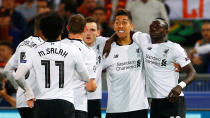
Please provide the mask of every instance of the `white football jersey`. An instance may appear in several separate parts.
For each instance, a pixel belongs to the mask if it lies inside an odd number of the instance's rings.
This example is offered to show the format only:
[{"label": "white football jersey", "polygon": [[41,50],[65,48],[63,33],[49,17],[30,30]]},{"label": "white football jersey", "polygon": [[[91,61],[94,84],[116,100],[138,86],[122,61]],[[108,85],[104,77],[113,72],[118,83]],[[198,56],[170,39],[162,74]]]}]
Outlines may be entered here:
[{"label": "white football jersey", "polygon": [[[40,93],[34,97],[37,99],[43,99],[47,100],[52,99],[61,99],[66,100],[74,104],[74,95],[73,93],[74,83],[73,79],[75,71],[79,73],[82,76],[87,76],[83,74],[87,74],[87,69],[85,65],[81,56],[81,53],[78,48],[73,45],[67,45],[63,43],[62,44],[60,40],[55,42],[46,42],[33,50],[32,49],[30,53],[26,53],[26,57],[22,63],[21,64],[29,68],[34,68],[36,77],[37,85],[38,83],[37,88],[39,92]],[[87,80],[82,80],[85,81],[89,81],[89,77]],[[81,73],[84,72],[86,73]]]},{"label": "white football jersey", "polygon": [[139,47],[135,42],[133,42],[129,45],[127,45],[121,46],[114,42],[111,46],[111,50],[109,56],[103,60],[103,68],[107,68],[107,73],[108,95],[108,102],[107,111],[108,113],[112,113],[127,112],[140,110],[144,109],[148,109],[149,107],[146,94],[145,85],[145,76],[143,70],[143,59],[142,52]]},{"label": "white football jersey", "polygon": [[[192,62],[190,60],[187,56],[185,51],[179,44],[168,41],[162,43],[152,44],[151,41],[150,37],[148,34],[140,33],[142,32],[138,32],[134,34],[133,38],[135,42],[139,45],[143,52],[144,57],[144,61],[146,76],[146,86],[148,97],[153,98],[166,98],[169,94],[172,88],[173,88],[178,85],[179,73],[175,71],[174,62],[178,63],[181,67],[183,67]],[[182,92],[180,96],[184,95]]]},{"label": "white football jersey", "polygon": [[[40,45],[44,43],[45,41],[40,38],[41,37],[30,36],[30,37],[21,42],[18,46],[15,53],[13,55],[8,62],[7,65],[11,66],[14,70],[16,69],[21,62],[22,61],[24,61],[25,55],[26,52],[32,48],[35,48]],[[18,88],[16,95],[16,106],[17,108],[28,107],[26,103],[26,100],[24,94],[24,90],[19,87]],[[36,90],[35,74],[33,69],[31,69],[30,72],[27,73],[26,77],[26,81],[31,87],[35,95],[38,93],[37,88]]]},{"label": "white football jersey", "polygon": [[[62,43],[74,45],[81,51],[82,57],[84,61],[89,73],[89,77],[92,78],[96,78],[96,56],[94,50],[86,45],[82,40],[78,39],[70,39],[66,38],[66,39],[61,40]],[[87,92],[85,88],[85,82],[78,79],[79,77],[79,76],[75,71],[74,80],[75,85],[74,92],[74,97],[75,97],[74,101],[74,105],[76,110],[86,111],[87,113]]]},{"label": "white football jersey", "polygon": [[102,59],[102,55],[105,43],[108,39],[109,38],[101,37],[97,37],[94,43],[93,47],[92,47],[95,52],[96,56],[96,79],[95,79],[97,86],[97,88],[95,92],[88,92],[88,99],[102,99],[102,80],[100,79],[102,79],[101,75],[102,77],[101,73],[102,75],[102,67],[101,65],[103,60]]}]

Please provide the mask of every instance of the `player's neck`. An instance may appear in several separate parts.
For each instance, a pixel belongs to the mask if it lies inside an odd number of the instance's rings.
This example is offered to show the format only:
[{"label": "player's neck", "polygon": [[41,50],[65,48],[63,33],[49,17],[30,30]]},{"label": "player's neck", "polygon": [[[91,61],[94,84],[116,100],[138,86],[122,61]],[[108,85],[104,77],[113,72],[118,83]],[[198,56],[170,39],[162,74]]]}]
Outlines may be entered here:
[{"label": "player's neck", "polygon": [[81,39],[82,41],[83,37],[83,34],[82,33],[80,34],[75,34],[71,33],[67,35],[69,36],[68,37],[71,39]]},{"label": "player's neck", "polygon": [[57,39],[56,40],[56,41],[60,41],[61,39],[61,35],[59,35]]},{"label": "player's neck", "polygon": [[118,38],[117,43],[119,43],[121,45],[127,45],[131,44],[132,40],[131,39],[130,34],[126,37],[122,38]]},{"label": "player's neck", "polygon": [[206,42],[209,43],[210,43],[210,39],[206,39]]},{"label": "player's neck", "polygon": [[93,47],[94,43],[95,42],[91,43],[84,43],[89,47]]}]

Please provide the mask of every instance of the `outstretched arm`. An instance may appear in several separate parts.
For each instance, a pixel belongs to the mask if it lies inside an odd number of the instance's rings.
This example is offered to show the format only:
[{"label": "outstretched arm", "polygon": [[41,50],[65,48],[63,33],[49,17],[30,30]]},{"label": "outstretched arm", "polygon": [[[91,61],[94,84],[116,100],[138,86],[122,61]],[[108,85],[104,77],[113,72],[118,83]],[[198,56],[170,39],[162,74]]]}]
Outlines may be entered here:
[{"label": "outstretched arm", "polygon": [[[116,33],[115,33],[110,37],[111,38],[107,40],[104,47],[103,51],[103,55],[106,57],[108,57],[109,54],[111,49],[111,44],[116,41],[117,41],[118,37]],[[135,32],[136,31],[131,31],[130,33],[131,37],[132,37]]]}]

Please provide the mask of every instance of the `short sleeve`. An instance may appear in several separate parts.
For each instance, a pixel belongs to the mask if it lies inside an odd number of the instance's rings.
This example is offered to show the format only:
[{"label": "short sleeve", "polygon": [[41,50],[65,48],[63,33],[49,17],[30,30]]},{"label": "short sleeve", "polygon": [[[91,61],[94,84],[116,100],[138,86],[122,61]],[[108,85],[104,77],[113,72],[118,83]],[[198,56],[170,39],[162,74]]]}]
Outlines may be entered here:
[{"label": "short sleeve", "polygon": [[82,55],[80,51],[78,50],[80,49],[74,48],[74,51],[73,56],[76,66],[76,71],[78,72],[82,72],[86,70],[87,70],[84,60],[82,57]]},{"label": "short sleeve", "polygon": [[187,56],[187,54],[185,50],[178,44],[176,46],[175,44],[174,54],[176,63],[177,63],[182,67],[183,67],[189,64],[190,63],[192,62],[190,60]]},{"label": "short sleeve", "polygon": [[99,36],[101,37],[97,37],[95,41],[94,46],[100,45],[101,46],[97,48],[102,48],[100,49],[101,51],[104,47],[106,42],[109,38],[107,37],[103,37]]},{"label": "short sleeve", "polygon": [[13,69],[18,67],[18,55],[16,51],[12,56],[7,63],[7,65],[10,65]]}]

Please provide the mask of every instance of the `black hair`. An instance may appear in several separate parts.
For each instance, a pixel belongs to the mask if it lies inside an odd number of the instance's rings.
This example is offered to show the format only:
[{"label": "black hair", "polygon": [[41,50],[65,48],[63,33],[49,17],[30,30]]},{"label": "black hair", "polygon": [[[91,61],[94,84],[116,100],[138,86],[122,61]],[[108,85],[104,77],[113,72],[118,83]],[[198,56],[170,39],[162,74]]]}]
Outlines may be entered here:
[{"label": "black hair", "polygon": [[154,20],[159,20],[163,22],[164,24],[165,29],[168,30],[168,24],[166,20],[163,18],[159,17]]},{"label": "black hair", "polygon": [[35,20],[34,23],[35,21],[34,26],[35,31],[40,30],[40,20],[49,13],[47,12],[39,14],[35,17]]},{"label": "black hair", "polygon": [[203,22],[201,23],[206,24],[210,24],[210,20],[203,20]]},{"label": "black hair", "polygon": [[99,28],[99,24],[97,22],[96,18],[92,17],[87,17],[86,19],[86,23],[96,23],[97,27],[98,30]]},{"label": "black hair", "polygon": [[114,22],[117,16],[123,16],[121,15],[126,16],[127,16],[130,21],[132,22],[132,15],[131,14],[128,10],[124,9],[120,9],[122,10],[118,10],[116,14],[115,13]]},{"label": "black hair", "polygon": [[56,40],[62,32],[64,27],[64,21],[62,17],[56,12],[48,12],[40,21],[40,29],[45,38],[47,38],[47,41],[50,42],[56,41]]},{"label": "black hair", "polygon": [[6,46],[10,49],[13,49],[13,47],[12,43],[11,43],[7,41],[2,41],[1,43],[0,41],[0,46]]}]

